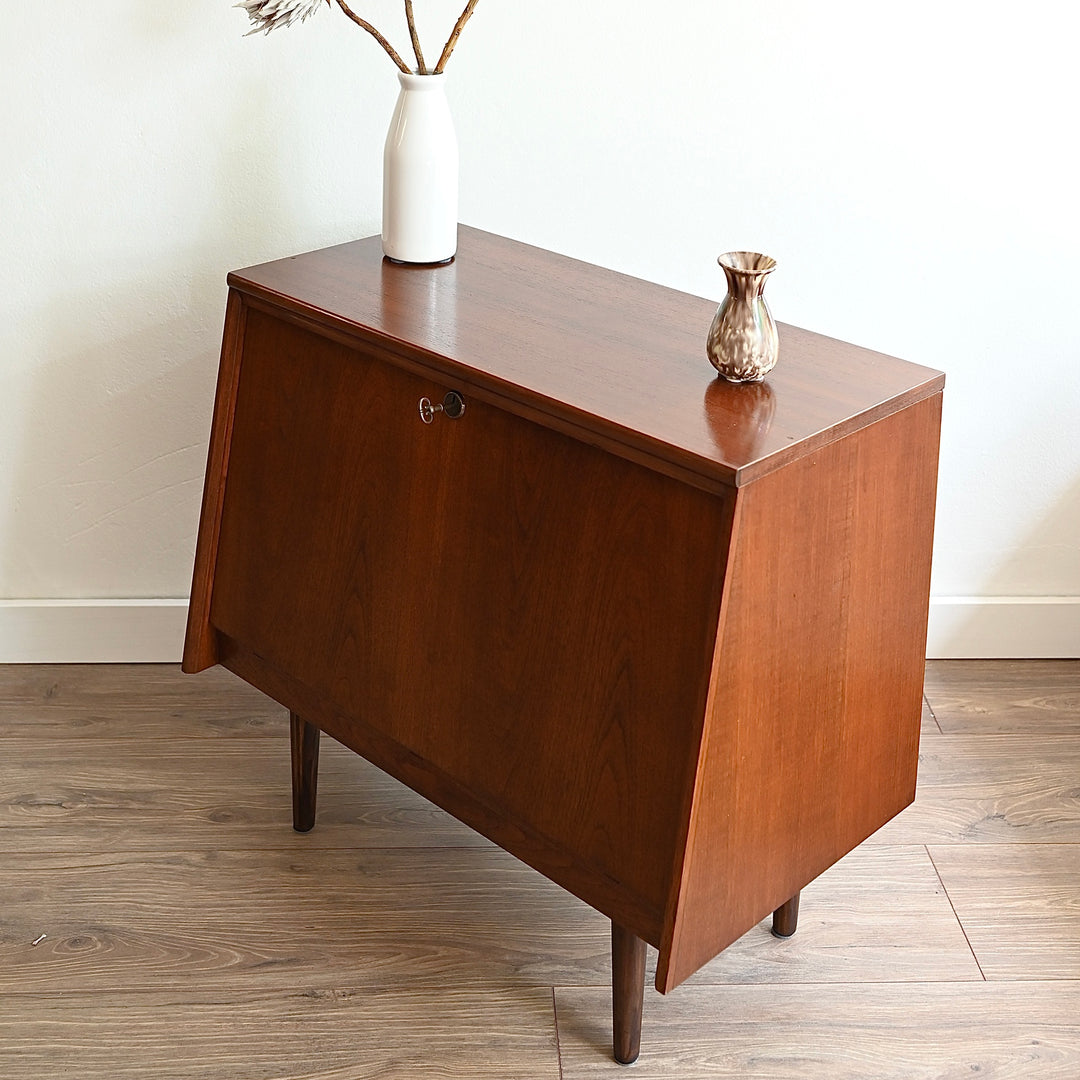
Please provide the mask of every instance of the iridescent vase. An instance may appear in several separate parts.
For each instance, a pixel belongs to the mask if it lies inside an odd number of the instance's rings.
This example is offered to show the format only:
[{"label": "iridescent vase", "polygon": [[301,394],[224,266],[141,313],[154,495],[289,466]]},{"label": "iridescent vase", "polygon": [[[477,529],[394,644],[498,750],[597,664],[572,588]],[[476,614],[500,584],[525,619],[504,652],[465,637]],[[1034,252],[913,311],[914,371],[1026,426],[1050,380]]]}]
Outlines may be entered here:
[{"label": "iridescent vase", "polygon": [[718,308],[708,335],[707,350],[710,362],[723,378],[734,383],[760,382],[775,365],[778,357],[778,339],[776,327],[763,296],[766,278],[776,267],[775,259],[756,252],[735,251],[723,254],[717,259],[727,278],[727,296]]}]

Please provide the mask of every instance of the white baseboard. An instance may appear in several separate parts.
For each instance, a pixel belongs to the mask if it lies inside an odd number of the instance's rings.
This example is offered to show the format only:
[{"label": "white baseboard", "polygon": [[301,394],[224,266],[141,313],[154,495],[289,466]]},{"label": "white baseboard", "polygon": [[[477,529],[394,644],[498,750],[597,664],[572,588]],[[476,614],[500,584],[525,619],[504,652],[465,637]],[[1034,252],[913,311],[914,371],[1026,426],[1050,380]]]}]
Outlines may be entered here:
[{"label": "white baseboard", "polygon": [[0,663],[52,663],[179,662],[181,658],[188,604],[186,599],[56,600],[0,600]]},{"label": "white baseboard", "polygon": [[927,657],[932,659],[986,658],[993,659],[1080,658],[1080,597],[1006,597],[933,597],[930,605],[927,650]]},{"label": "white baseboard", "polygon": [[[149,599],[145,600],[0,600],[0,663],[180,662],[187,611],[187,599]],[[1080,657],[1080,597],[938,597],[931,600],[927,649],[928,658],[1033,658]]]}]

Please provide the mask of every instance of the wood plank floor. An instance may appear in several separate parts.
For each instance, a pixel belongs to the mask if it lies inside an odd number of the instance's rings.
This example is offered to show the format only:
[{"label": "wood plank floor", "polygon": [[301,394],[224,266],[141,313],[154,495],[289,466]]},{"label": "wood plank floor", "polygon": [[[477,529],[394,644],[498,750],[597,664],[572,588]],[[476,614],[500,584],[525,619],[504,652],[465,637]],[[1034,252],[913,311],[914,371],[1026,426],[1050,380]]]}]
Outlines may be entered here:
[{"label": "wood plank floor", "polygon": [[610,1060],[608,926],[605,919],[347,751],[324,739],[318,827],[304,836],[291,831],[287,719],[280,708],[220,669],[190,678],[167,666],[0,666],[0,1076],[7,1080],[139,1078],[278,1080],[439,1077],[571,1080],[602,1075],[668,1078],[1069,1078],[1080,1078],[1080,662],[963,662],[928,664],[919,793],[914,805],[805,890],[798,934],[778,942],[762,923],[666,999],[647,989],[641,1058],[629,1074]]}]

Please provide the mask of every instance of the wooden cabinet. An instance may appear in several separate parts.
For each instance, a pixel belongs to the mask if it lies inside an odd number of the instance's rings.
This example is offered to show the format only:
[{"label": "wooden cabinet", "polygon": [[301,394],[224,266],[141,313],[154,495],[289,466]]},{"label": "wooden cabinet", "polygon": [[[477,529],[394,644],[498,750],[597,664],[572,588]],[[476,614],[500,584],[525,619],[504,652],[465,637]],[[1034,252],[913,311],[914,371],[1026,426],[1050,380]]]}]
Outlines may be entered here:
[{"label": "wooden cabinet", "polygon": [[[221,662],[293,711],[297,805],[313,809],[315,729],[328,732],[610,917],[616,928],[616,1055],[635,1054],[643,941],[660,949],[657,989],[669,991],[912,801],[916,771],[942,375],[800,330],[781,326],[781,361],[764,385],[735,387],[714,380],[703,351],[714,304],[463,227],[457,261],[445,267],[406,267],[382,260],[377,237],[232,274],[184,664],[190,672]],[[420,417],[420,399],[441,403],[453,391],[466,406]]]}]

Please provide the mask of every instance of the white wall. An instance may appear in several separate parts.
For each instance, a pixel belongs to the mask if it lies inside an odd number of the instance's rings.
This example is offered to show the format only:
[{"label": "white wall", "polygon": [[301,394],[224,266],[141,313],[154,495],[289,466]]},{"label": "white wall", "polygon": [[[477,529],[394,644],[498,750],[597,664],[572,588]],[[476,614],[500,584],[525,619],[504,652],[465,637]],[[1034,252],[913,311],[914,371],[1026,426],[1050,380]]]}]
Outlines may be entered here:
[{"label": "white wall", "polygon": [[[947,371],[931,649],[934,653],[1080,654],[1080,321],[1075,316],[1080,245],[1075,124],[1080,10],[1067,0],[1033,0],[1022,7],[954,0],[876,6],[862,0],[648,3],[610,0],[482,1],[450,64],[450,94],[462,149],[462,220],[704,296],[722,294],[718,252],[749,246],[779,259],[768,292],[776,317]],[[0,659],[46,658],[51,632],[28,646],[27,618],[65,621],[69,605],[21,602],[77,598],[101,617],[87,645],[55,659],[170,653],[183,607],[164,607],[161,643],[148,644],[143,600],[187,595],[228,269],[379,231],[381,146],[397,86],[391,62],[334,8],[302,25],[245,40],[246,19],[224,0],[168,4],[107,0],[92,5],[9,5],[0,39],[0,304],[0,624]],[[429,55],[437,52],[461,0],[419,0]],[[403,52],[408,47],[397,3],[352,5],[383,24]]]}]

